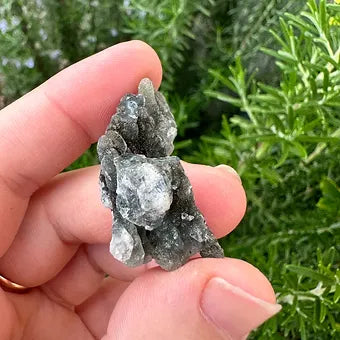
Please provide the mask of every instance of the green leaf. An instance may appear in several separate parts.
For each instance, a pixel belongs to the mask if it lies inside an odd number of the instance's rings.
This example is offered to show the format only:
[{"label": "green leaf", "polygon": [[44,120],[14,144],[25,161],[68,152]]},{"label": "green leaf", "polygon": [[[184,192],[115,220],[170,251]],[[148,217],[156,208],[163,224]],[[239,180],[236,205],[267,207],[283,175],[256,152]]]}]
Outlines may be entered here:
[{"label": "green leaf", "polygon": [[277,98],[280,102],[284,103],[285,101],[285,97],[283,93],[278,89],[272,86],[267,85],[262,83],[258,83],[258,87],[264,91],[268,93]]},{"label": "green leaf", "polygon": [[[339,69],[340,64],[334,59],[333,58],[335,57],[330,57],[329,55],[325,54],[324,53],[323,58],[335,68],[335,70]],[[337,71],[336,71],[334,72],[332,73],[335,74],[336,74]],[[340,5],[339,6],[340,8]]]},{"label": "green leaf", "polygon": [[300,135],[296,137],[296,141],[297,140],[301,142],[306,142],[317,143],[321,142],[334,143],[340,143],[340,138],[336,137],[332,137],[316,136],[304,135]]},{"label": "green leaf", "polygon": [[254,95],[248,95],[248,98],[251,100],[256,100],[257,102],[273,104],[277,104],[277,97],[270,94],[258,94]]},{"label": "green leaf", "polygon": [[261,159],[261,158],[265,157],[265,156],[268,151],[268,150],[272,145],[271,143],[267,142],[262,142],[259,146],[256,151],[256,157],[257,159]]},{"label": "green leaf", "polygon": [[224,139],[220,138],[206,136],[202,135],[204,136],[201,136],[201,140],[208,143],[220,145],[227,146],[229,147],[230,146],[230,142]]},{"label": "green leaf", "polygon": [[222,118],[222,132],[223,136],[227,139],[229,139],[231,135],[231,130],[226,115],[223,115]]},{"label": "green leaf", "polygon": [[328,283],[332,283],[334,282],[334,278],[329,277],[314,270],[313,269],[301,266],[289,264],[284,267],[288,270],[288,271],[293,272],[303,277],[307,277],[313,279],[314,281]]},{"label": "green leaf", "polygon": [[[321,117],[320,119],[319,117],[314,120],[304,125],[304,131],[307,132],[312,131],[315,127],[319,126],[321,122]],[[305,112],[301,110],[296,110],[296,112],[301,113]],[[311,111],[309,110],[311,109],[307,108],[307,112]]]},{"label": "green leaf", "polygon": [[335,302],[333,303],[338,303],[338,302],[340,299],[340,284],[338,283],[337,282],[336,287],[333,300]]},{"label": "green leaf", "polygon": [[284,142],[282,143],[281,144],[281,156],[277,164],[276,163],[276,168],[279,167],[285,162],[289,155],[290,147],[289,149],[289,144],[285,142]]},{"label": "green leaf", "polygon": [[332,11],[340,13],[340,5],[328,3],[327,6],[328,9]]},{"label": "green leaf", "polygon": [[326,4],[325,0],[320,0],[319,9],[319,19],[321,28],[326,35],[328,32],[328,24],[326,8]]},{"label": "green leaf", "polygon": [[317,89],[317,85],[315,79],[311,77],[309,80],[312,93],[312,97],[315,98],[316,98],[318,93]]},{"label": "green leaf", "polygon": [[281,120],[279,116],[275,114],[273,115],[271,115],[270,120],[271,121],[273,122],[275,126],[278,130],[279,131],[283,133],[285,133],[285,129],[286,131],[283,120]]},{"label": "green leaf", "polygon": [[288,44],[274,31],[270,29],[269,31],[276,40],[284,49],[288,51],[289,49]]},{"label": "green leaf", "polygon": [[321,300],[320,309],[320,323],[323,323],[325,319],[327,311],[327,309],[324,303]]},{"label": "green leaf", "polygon": [[297,72],[298,71],[294,70],[289,73],[289,90],[292,94],[293,93],[295,92],[295,88],[297,83],[297,79],[298,77]]},{"label": "green leaf", "polygon": [[287,52],[282,50],[276,51],[268,48],[262,47],[260,50],[264,53],[274,57],[277,59],[287,62],[293,63],[297,61],[296,60],[293,55]]},{"label": "green leaf", "polygon": [[291,143],[289,147],[290,151],[294,154],[301,158],[306,159],[308,155],[306,150],[299,142],[295,141],[291,141],[290,143]]},{"label": "green leaf", "polygon": [[315,12],[319,11],[318,10],[317,4],[315,0],[308,0],[308,5],[312,13]]},{"label": "green leaf", "polygon": [[325,103],[327,106],[334,107],[340,107],[340,99],[334,98],[336,99],[329,100]]},{"label": "green leaf", "polygon": [[[251,121],[248,119],[244,118],[240,116],[234,116],[230,118],[230,120],[233,124],[238,126],[245,130],[246,131],[251,129],[252,125]],[[248,136],[243,136],[246,138],[248,138]]]},{"label": "green leaf", "polygon": [[237,93],[237,90],[233,83],[227,78],[221,75],[217,70],[209,69],[208,71],[212,76],[220,81],[222,81],[220,82],[229,88],[229,89],[236,93]]},{"label": "green leaf", "polygon": [[268,168],[261,168],[260,171],[263,177],[269,180],[272,184],[276,184],[283,181],[281,177],[278,173],[278,172],[272,169]]},{"label": "green leaf", "polygon": [[233,105],[240,107],[242,106],[242,101],[239,99],[232,97],[220,92],[208,90],[204,91],[205,95],[215,98],[224,102],[227,102]]},{"label": "green leaf", "polygon": [[[281,16],[279,19],[280,23],[281,31],[282,32],[284,36],[286,41],[289,41],[290,34],[287,23],[285,21]],[[286,14],[287,16],[287,13]]]},{"label": "green leaf", "polygon": [[203,14],[208,17],[210,17],[210,13],[206,8],[199,4],[196,4],[196,8]]},{"label": "green leaf", "polygon": [[305,323],[302,317],[300,317],[299,320],[299,328],[300,332],[301,340],[307,340],[306,330]]},{"label": "green leaf", "polygon": [[298,16],[294,15],[290,13],[285,13],[285,16],[289,19],[289,23],[304,31],[304,30],[308,32],[310,31],[315,32],[315,28],[307,22]]},{"label": "green leaf", "polygon": [[335,200],[340,200],[340,188],[337,187],[335,182],[329,178],[327,177],[323,179],[320,185],[320,187],[323,193],[323,195]]},{"label": "green leaf", "polygon": [[295,130],[294,129],[295,121],[295,114],[294,110],[290,104],[287,108],[287,116],[288,126],[291,131]]},{"label": "green leaf", "polygon": [[188,139],[189,140],[178,141],[180,142],[175,142],[174,145],[176,150],[183,149],[192,145],[192,140]]},{"label": "green leaf", "polygon": [[[253,135],[248,135],[240,136],[239,139],[242,140],[254,140],[259,142],[259,141],[278,142],[282,140],[282,138],[273,134],[257,134]],[[232,120],[235,121],[236,117],[233,117]],[[241,121],[243,120],[239,120],[237,121]]]},{"label": "green leaf", "polygon": [[325,71],[324,69],[323,76],[323,88],[324,92],[327,92],[329,84],[329,73],[327,69]]},{"label": "green leaf", "polygon": [[[320,262],[320,263],[322,266],[326,266],[328,267],[332,266],[336,255],[336,250],[334,246],[332,246],[322,254],[322,259]],[[319,247],[318,250],[320,249]]]},{"label": "green leaf", "polygon": [[312,14],[302,11],[304,12],[300,12],[302,13],[300,14],[312,22],[315,27],[319,32],[321,31],[321,27],[320,27],[316,17]]}]

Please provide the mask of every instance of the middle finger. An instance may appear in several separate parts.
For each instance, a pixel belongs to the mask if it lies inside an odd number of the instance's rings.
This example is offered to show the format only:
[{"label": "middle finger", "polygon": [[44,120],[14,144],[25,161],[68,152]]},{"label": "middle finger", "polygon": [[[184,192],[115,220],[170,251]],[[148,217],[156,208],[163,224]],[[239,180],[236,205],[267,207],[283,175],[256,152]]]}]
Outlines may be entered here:
[{"label": "middle finger", "polygon": [[[99,167],[95,166],[59,175],[44,187],[39,190],[32,198],[23,222],[13,243],[6,253],[0,260],[0,272],[9,279],[24,286],[36,286],[46,282],[56,275],[68,263],[82,243],[95,244],[108,244],[111,236],[111,215],[110,210],[105,208],[100,201],[98,181]],[[239,179],[231,172],[224,168],[215,168],[207,166],[182,163],[192,185],[196,203],[204,216],[208,225],[216,237],[222,237],[235,228],[244,215],[246,204],[245,194]]]}]

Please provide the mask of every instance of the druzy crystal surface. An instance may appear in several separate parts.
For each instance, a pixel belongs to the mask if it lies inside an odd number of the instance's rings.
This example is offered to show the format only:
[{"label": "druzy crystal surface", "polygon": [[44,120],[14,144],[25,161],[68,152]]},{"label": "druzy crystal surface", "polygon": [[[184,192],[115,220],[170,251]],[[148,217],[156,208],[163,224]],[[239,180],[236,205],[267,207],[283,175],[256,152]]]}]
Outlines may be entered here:
[{"label": "druzy crystal surface", "polygon": [[118,260],[132,267],[140,265],[154,259],[164,269],[173,270],[185,264],[192,255],[199,253],[203,257],[223,257],[223,251],[207,226],[202,215],[195,204],[191,185],[185,174],[178,157],[170,156],[173,150],[173,142],[177,132],[175,120],[163,95],[154,89],[150,79],[144,79],[139,83],[138,94],[126,94],[121,100],[116,113],[112,117],[104,135],[100,137],[97,147],[98,155],[101,164],[100,179],[101,194],[103,205],[112,210],[113,222],[110,252]]}]

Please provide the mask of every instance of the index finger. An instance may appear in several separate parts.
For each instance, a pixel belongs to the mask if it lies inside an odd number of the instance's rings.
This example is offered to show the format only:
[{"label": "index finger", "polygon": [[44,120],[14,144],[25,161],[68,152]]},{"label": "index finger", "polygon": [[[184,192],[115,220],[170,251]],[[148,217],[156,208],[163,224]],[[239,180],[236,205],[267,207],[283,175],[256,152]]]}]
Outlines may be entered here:
[{"label": "index finger", "polygon": [[161,64],[154,50],[144,43],[139,41],[133,41],[113,46],[66,69],[20,99],[1,111],[0,118],[0,178],[0,215],[2,225],[7,227],[0,229],[0,257],[7,248],[14,236],[27,206],[28,199],[33,192],[73,161],[93,143],[103,133],[120,98],[127,92],[136,92],[139,80],[148,76],[153,82],[155,87],[159,86],[161,79]]}]

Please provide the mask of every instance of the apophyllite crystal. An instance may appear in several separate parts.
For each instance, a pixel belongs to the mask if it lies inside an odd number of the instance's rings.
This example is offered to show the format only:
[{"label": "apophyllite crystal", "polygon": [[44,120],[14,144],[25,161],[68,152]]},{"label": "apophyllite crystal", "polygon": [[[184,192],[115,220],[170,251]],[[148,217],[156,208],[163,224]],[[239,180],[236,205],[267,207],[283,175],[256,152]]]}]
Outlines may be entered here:
[{"label": "apophyllite crystal", "polygon": [[97,149],[101,165],[100,182],[103,205],[112,210],[113,217],[112,237],[109,250],[115,258],[129,266],[137,266],[154,259],[164,269],[173,270],[185,264],[192,254],[200,253],[202,257],[223,257],[223,251],[207,226],[202,215],[195,204],[191,185],[185,174],[178,157],[170,156],[173,150],[173,143],[177,130],[175,120],[163,95],[155,90],[150,79],[144,79],[139,83],[138,94],[126,94],[121,100],[103,136],[99,139]]}]

